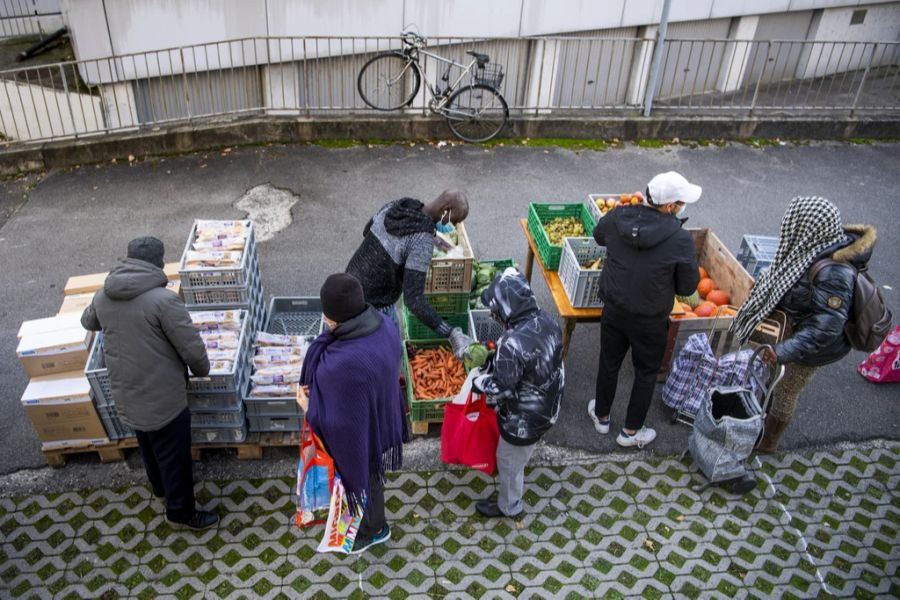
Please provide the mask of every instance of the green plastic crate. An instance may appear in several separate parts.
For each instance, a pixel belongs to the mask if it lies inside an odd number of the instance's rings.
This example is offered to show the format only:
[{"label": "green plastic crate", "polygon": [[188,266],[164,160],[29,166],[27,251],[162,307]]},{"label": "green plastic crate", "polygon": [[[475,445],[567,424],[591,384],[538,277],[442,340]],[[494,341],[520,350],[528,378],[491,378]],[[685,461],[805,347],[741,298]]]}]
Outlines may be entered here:
[{"label": "green plastic crate", "polygon": [[559,245],[552,245],[543,227],[543,223],[558,217],[576,217],[580,219],[585,228],[585,236],[591,236],[596,223],[587,206],[583,202],[567,204],[552,204],[530,203],[527,224],[528,231],[535,243],[542,263],[547,270],[558,270],[563,246]]},{"label": "green plastic crate", "polygon": [[407,344],[411,344],[415,348],[450,347],[450,343],[445,340],[421,340],[419,341],[408,341],[403,343],[403,364],[405,377],[407,383],[406,387],[407,399],[410,409],[410,417],[411,421],[442,422],[444,418],[444,405],[453,398],[444,398],[424,400],[415,398],[414,385],[408,358]]},{"label": "green plastic crate", "polygon": [[[439,334],[423,323],[414,315],[409,310],[405,303],[401,308],[403,324],[404,339],[409,340],[430,340],[443,339]],[[466,305],[464,312],[449,314],[441,314],[439,315],[454,327],[460,327],[465,331],[468,326],[468,310]]]},{"label": "green plastic crate", "polygon": [[426,299],[433,308],[440,314],[451,314],[465,312],[468,308],[469,293],[443,293],[441,294],[425,294]]}]

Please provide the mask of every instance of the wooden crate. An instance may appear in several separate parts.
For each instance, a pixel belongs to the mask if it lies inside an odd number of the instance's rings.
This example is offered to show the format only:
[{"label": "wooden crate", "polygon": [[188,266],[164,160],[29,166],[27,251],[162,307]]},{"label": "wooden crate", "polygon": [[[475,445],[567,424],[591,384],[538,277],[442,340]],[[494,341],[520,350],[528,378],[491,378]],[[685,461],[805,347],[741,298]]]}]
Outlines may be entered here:
[{"label": "wooden crate", "polygon": [[[729,294],[733,306],[738,307],[745,302],[753,285],[753,279],[716,235],[709,229],[690,229],[694,242],[699,264],[703,265],[720,288]],[[731,314],[690,319],[670,319],[667,346],[659,377],[660,382],[665,379],[672,361],[691,335],[698,333],[710,334],[710,343],[717,356],[737,349],[737,340],[728,331],[734,318]]]}]

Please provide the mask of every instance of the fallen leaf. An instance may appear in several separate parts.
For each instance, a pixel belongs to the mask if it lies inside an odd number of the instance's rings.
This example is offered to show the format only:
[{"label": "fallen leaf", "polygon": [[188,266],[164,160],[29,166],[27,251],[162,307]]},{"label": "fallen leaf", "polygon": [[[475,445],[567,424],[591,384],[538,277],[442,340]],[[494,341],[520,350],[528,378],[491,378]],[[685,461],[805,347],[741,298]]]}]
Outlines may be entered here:
[{"label": "fallen leaf", "polygon": [[655,552],[656,548],[654,543],[651,539],[647,538],[646,538],[643,543],[644,547],[645,547],[652,552]]},{"label": "fallen leaf", "polygon": [[739,575],[742,580],[747,576],[747,572],[743,572],[742,570]]},{"label": "fallen leaf", "polygon": [[98,188],[98,186],[93,186],[93,190],[97,190]]},{"label": "fallen leaf", "polygon": [[115,157],[111,159],[111,163],[115,164],[117,163],[117,159]]},{"label": "fallen leaf", "polygon": [[683,515],[677,515],[679,516],[675,519],[679,522],[683,522],[685,520],[685,516]]},{"label": "fallen leaf", "polygon": [[506,591],[510,593],[515,593],[517,590],[516,586],[512,585],[513,584],[508,584],[505,588]]},{"label": "fallen leaf", "polygon": [[520,530],[523,529],[524,529],[525,526],[524,521],[519,520],[521,521],[515,521],[516,529]]},{"label": "fallen leaf", "polygon": [[201,168],[202,169],[207,167],[207,165],[205,164],[201,164],[199,168]]}]

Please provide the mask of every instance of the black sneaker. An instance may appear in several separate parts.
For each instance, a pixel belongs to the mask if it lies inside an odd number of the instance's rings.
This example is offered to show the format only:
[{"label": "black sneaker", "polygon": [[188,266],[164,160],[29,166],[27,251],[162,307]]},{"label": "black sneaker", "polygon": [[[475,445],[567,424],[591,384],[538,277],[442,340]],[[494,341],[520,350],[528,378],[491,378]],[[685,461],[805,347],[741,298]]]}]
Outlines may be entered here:
[{"label": "black sneaker", "polygon": [[359,554],[371,548],[376,545],[386,542],[391,538],[391,531],[389,526],[385,525],[381,531],[373,537],[369,538],[356,539],[350,552],[350,554]]},{"label": "black sneaker", "polygon": [[219,522],[219,516],[215,513],[208,511],[204,511],[198,510],[188,519],[184,521],[167,519],[170,524],[181,527],[185,527],[194,530],[204,530],[214,526]]},{"label": "black sneaker", "polygon": [[745,474],[744,476],[723,482],[721,484],[723,488],[732,493],[738,495],[744,495],[754,490],[757,484],[756,479]]},{"label": "black sneaker", "polygon": [[[476,504],[476,511],[482,515],[489,518],[495,518],[506,517],[507,515],[500,510],[496,501],[491,499],[478,501]],[[516,515],[510,515],[509,518],[516,519],[520,518],[523,512],[521,512]]]}]

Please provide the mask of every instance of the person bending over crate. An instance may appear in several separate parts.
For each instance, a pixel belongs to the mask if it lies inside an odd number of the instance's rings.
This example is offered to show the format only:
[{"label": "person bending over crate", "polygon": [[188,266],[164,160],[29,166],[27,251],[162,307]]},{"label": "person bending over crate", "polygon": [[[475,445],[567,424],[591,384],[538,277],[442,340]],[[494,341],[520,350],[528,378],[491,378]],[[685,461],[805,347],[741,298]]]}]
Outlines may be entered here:
[{"label": "person bending over crate", "polygon": [[539,440],[557,421],[564,389],[564,371],[560,328],[555,319],[539,308],[526,279],[515,268],[506,268],[481,295],[482,302],[506,330],[497,342],[497,349],[492,364],[493,368],[473,381],[473,388],[486,394],[490,404],[496,405],[500,437],[496,454],[499,488],[497,497],[476,502],[476,511],[487,517],[516,516],[523,510],[524,470]]},{"label": "person bending over crate", "polygon": [[303,363],[298,401],[313,431],[322,440],[341,477],[352,512],[365,500],[363,517],[350,554],[358,554],[390,539],[391,531],[385,517],[384,481],[386,471],[402,467],[404,412],[399,380],[402,348],[398,330],[386,315],[366,304],[362,287],[357,279],[350,274],[340,273],[329,276],[321,288],[320,295],[326,330],[310,345]]},{"label": "person bending over crate", "polygon": [[625,421],[616,439],[620,446],[641,448],[655,440],[656,432],[644,424],[667,344],[669,315],[675,295],[691,295],[700,281],[695,247],[690,233],[682,228],[683,223],[678,217],[687,205],[698,201],[702,190],[674,171],[656,175],[649,183],[645,195],[646,203],[619,207],[600,219],[592,234],[598,245],[607,247],[607,259],[600,278],[600,296],[605,301],[601,325],[599,362],[595,398],[589,401],[587,409],[597,432],[606,435],[610,429],[610,413],[615,398],[620,367],[630,346],[635,375]]},{"label": "person bending over crate", "polygon": [[416,199],[406,198],[391,202],[381,208],[365,227],[363,241],[351,259],[345,271],[360,280],[365,293],[366,301],[392,317],[397,322],[395,304],[402,294],[406,306],[420,321],[443,337],[448,337],[455,354],[461,358],[472,340],[458,327],[454,327],[440,316],[428,302],[424,294],[426,279],[432,256],[436,231],[446,232],[465,220],[469,211],[466,192],[455,190],[447,190],[426,206]]},{"label": "person bending over crate", "polygon": [[168,281],[164,271],[164,245],[156,237],[139,237],[128,243],[127,257],[114,267],[82,316],[81,321],[86,330],[103,331],[103,351],[108,370],[112,397],[120,420],[134,429],[154,496],[165,499],[167,522],[197,530],[206,529],[216,524],[220,518],[215,513],[196,509],[191,450],[191,418],[187,402],[187,366],[195,376],[206,376],[210,369],[206,348],[181,298],[166,288]]}]

